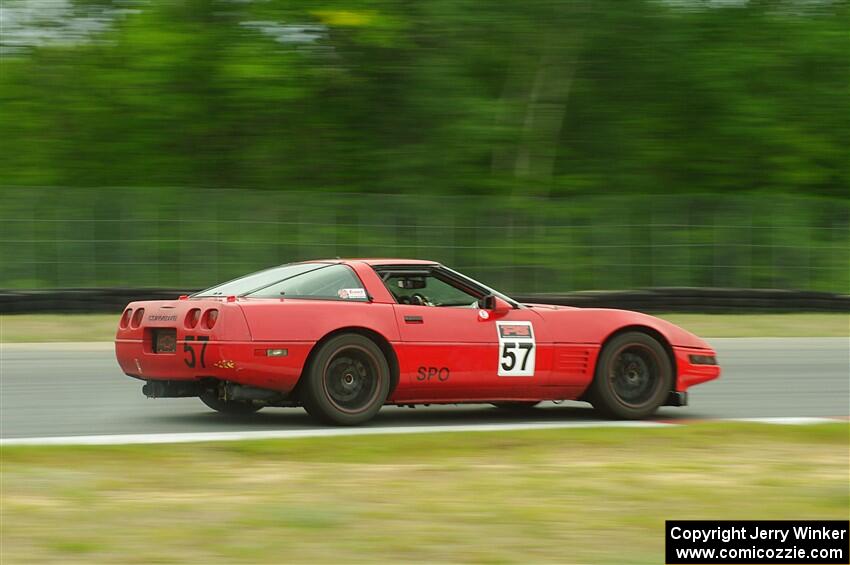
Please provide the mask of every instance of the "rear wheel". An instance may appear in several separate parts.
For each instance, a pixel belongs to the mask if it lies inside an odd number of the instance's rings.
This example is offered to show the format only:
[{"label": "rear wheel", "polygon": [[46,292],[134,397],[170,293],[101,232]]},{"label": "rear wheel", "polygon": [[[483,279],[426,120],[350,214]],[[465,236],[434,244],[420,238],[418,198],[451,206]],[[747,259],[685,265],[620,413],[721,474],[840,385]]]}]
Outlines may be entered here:
[{"label": "rear wheel", "polygon": [[214,410],[225,414],[236,415],[245,415],[255,413],[263,407],[246,400],[225,400],[220,398],[217,390],[207,390],[200,394],[199,397],[203,403]]},{"label": "rear wheel", "polygon": [[370,420],[380,409],[389,394],[390,380],[390,370],[384,354],[373,341],[359,334],[342,334],[331,339],[322,345],[302,378],[306,379],[301,388],[301,400],[309,415],[326,422],[339,425],[356,425]]},{"label": "rear wheel", "polygon": [[603,348],[597,364],[595,377],[588,394],[588,399],[595,408],[607,416],[622,419],[638,419],[647,417],[654,413],[665,400],[672,386],[672,367],[670,359],[662,344],[649,335],[639,332],[628,332],[615,337]]}]

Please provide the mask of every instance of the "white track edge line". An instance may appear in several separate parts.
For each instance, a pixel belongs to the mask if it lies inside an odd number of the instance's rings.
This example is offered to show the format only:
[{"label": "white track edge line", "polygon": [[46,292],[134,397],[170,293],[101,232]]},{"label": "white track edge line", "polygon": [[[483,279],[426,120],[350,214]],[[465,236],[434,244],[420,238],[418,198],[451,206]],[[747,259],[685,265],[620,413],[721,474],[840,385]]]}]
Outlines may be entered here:
[{"label": "white track edge line", "polygon": [[[661,428],[687,425],[693,421],[674,422],[642,421],[599,421],[595,422],[538,422],[458,425],[405,426],[364,428],[327,428],[292,430],[169,433],[149,434],[126,434],[13,438],[0,439],[0,446],[101,445],[161,444],[176,443],[273,439],[289,439],[323,437],[414,434],[458,432],[477,432],[514,431],[544,429],[613,428]],[[832,418],[798,417],[774,418],[735,418],[704,421],[758,423],[785,425],[805,425],[842,422],[847,420]]]},{"label": "white track edge line", "polygon": [[724,419],[724,421],[731,421],[745,423],[759,423],[779,425],[809,425],[813,424],[843,422],[848,420],[842,418],[816,417],[763,417],[759,418],[734,418]]},{"label": "white track edge line", "polygon": [[171,433],[148,434],[131,434],[14,438],[0,439],[0,446],[27,445],[106,445],[149,444],[268,439],[290,439],[320,437],[415,434],[457,432],[483,432],[546,429],[579,428],[649,428],[668,427],[676,425],[662,422],[646,421],[619,422],[615,421],[600,421],[598,422],[543,422],[454,425],[404,426],[361,428],[319,428],[288,430]]}]

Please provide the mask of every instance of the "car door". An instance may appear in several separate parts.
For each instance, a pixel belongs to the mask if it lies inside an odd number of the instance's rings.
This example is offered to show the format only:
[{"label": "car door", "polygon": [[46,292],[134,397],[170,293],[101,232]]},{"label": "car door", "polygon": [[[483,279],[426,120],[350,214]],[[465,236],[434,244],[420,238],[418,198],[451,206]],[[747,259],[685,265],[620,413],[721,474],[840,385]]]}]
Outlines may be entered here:
[{"label": "car door", "polygon": [[385,283],[399,302],[394,306],[401,342],[397,348],[401,379],[406,379],[409,398],[426,399],[486,400],[536,398],[549,376],[551,365],[551,343],[541,317],[531,309],[515,308],[499,311],[480,309],[477,304],[481,293],[438,270],[424,272],[393,273],[385,277]]}]

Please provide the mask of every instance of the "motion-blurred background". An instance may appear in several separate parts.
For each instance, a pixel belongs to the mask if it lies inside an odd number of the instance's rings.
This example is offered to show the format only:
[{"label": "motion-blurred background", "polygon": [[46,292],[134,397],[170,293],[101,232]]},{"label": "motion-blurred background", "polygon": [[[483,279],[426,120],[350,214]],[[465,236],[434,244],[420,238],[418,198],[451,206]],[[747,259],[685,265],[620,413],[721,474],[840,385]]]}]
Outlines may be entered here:
[{"label": "motion-blurred background", "polygon": [[[644,563],[662,563],[665,519],[842,519],[848,518],[850,269],[850,1],[838,0],[0,0],[0,562],[12,563]],[[366,437],[326,437],[301,409],[265,409],[253,417],[226,418],[191,398],[147,401],[116,364],[111,340],[126,301],[159,295],[169,298],[277,263],[335,256],[397,256],[438,260],[516,297],[544,303],[551,293],[592,290],[581,298],[618,295],[602,305],[652,311],[711,341],[724,376],[697,388],[688,408],[662,408],[659,419],[684,424],[579,430],[599,420],[583,402],[514,413],[487,406],[384,408]],[[47,443],[160,441],[171,434],[201,440],[269,432],[307,436],[299,440],[55,448]],[[413,432],[483,426],[492,432],[376,435],[380,427],[407,427]],[[507,431],[530,422],[554,429]],[[722,420],[764,417],[771,425]]]},{"label": "motion-blurred background", "polygon": [[339,256],[399,256],[438,259],[510,293],[672,286],[808,289],[847,293],[850,281],[850,7],[841,0],[604,0],[540,1],[462,0],[419,2],[395,0],[3,0],[0,17],[0,287],[15,289],[134,286],[197,288],[265,266],[300,259]]}]

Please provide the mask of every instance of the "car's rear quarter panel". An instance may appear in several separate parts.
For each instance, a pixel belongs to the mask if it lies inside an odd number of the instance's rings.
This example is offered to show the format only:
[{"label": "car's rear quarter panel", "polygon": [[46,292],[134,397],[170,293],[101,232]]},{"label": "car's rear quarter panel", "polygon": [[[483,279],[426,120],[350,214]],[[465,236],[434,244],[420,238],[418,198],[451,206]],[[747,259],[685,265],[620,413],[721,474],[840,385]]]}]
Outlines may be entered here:
[{"label": "car's rear quarter panel", "polygon": [[391,304],[360,302],[285,299],[276,301],[266,300],[245,300],[240,302],[250,330],[255,348],[283,348],[290,352],[288,357],[266,358],[270,363],[264,366],[254,365],[251,369],[264,372],[264,378],[275,385],[262,385],[268,388],[284,391],[294,388],[307,362],[310,353],[319,341],[332,334],[346,329],[370,331],[389,343],[398,341],[398,329],[394,319]]}]

